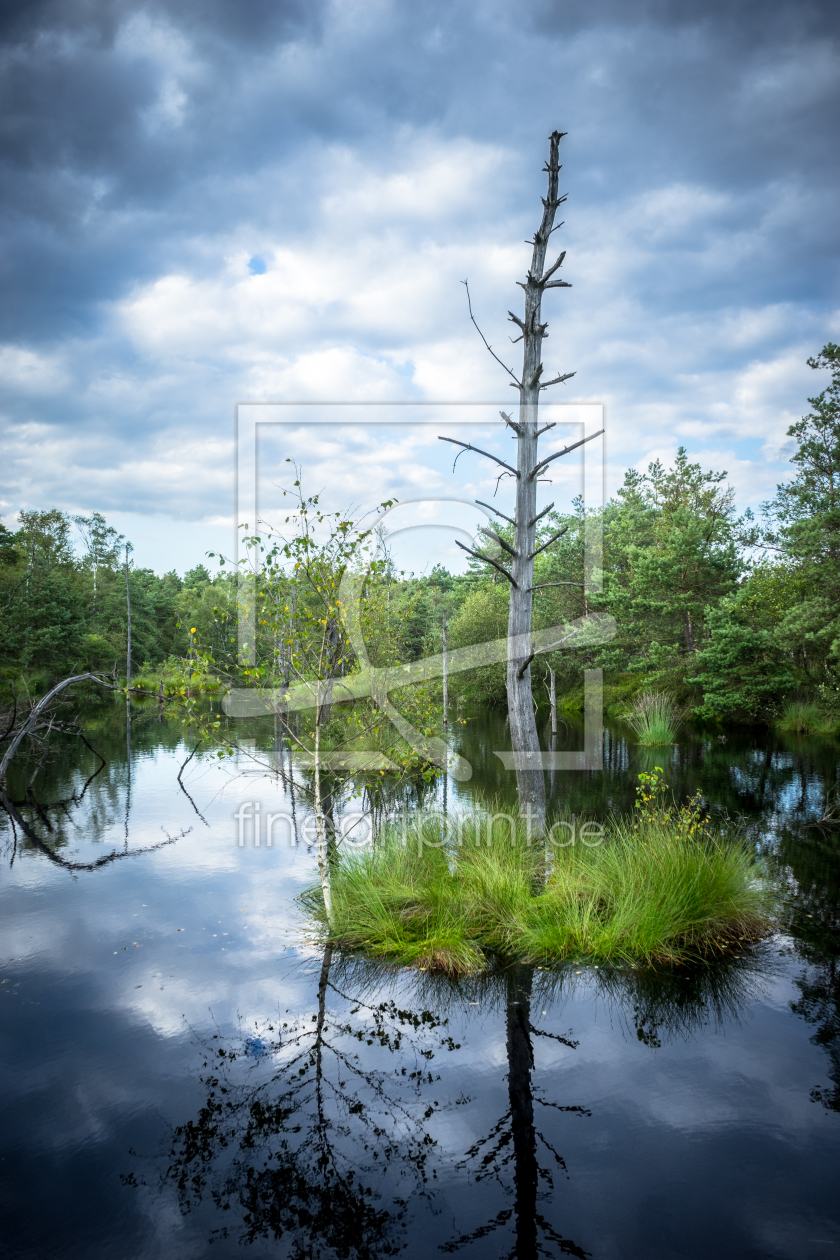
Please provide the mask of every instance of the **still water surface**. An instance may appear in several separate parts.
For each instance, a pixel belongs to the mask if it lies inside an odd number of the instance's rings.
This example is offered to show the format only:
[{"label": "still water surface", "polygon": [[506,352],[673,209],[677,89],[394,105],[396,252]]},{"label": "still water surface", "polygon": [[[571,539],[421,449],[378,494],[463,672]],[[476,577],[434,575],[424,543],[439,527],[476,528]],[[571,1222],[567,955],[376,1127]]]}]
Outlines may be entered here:
[{"label": "still water surface", "polygon": [[[743,824],[783,894],[782,932],[739,964],[662,973],[571,967],[552,972],[523,966],[466,984],[373,968],[312,944],[295,897],[316,878],[315,857],[305,841],[306,809],[286,778],[196,756],[176,780],[193,741],[151,709],[134,712],[129,760],[125,729],[117,709],[90,714],[84,730],[108,763],[81,793],[99,763],[92,752],[70,739],[32,783],[34,798],[61,808],[20,807],[30,837],[1,816],[0,1102],[0,1256],[42,1258],[436,1256],[749,1257],[829,1257],[840,1248],[840,976],[840,829],[816,826],[838,777],[838,744],[751,734],[727,740],[697,734],[655,755],[628,744],[620,730],[605,733],[605,771],[557,774],[554,800],[591,817],[631,806],[636,773],[658,763],[679,795],[702,788],[710,802]],[[487,715],[469,717],[456,736],[476,772],[469,784],[446,783],[447,809],[475,796],[513,799],[513,783],[492,751],[506,747],[504,722]],[[256,846],[234,817],[244,800],[295,819],[276,824],[273,847]],[[12,793],[24,800],[28,775],[21,769]],[[576,748],[581,733],[566,729],[564,742]],[[272,736],[256,728],[258,748]]]}]

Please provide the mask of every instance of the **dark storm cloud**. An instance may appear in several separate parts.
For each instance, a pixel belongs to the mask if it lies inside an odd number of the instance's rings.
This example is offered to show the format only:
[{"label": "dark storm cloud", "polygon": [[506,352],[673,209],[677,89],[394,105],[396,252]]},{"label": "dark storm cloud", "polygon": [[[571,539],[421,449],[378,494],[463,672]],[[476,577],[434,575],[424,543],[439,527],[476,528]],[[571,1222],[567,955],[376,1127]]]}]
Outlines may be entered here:
[{"label": "dark storm cloud", "polygon": [[[818,54],[837,33],[834,7],[793,5],[569,4],[359,7],[344,50],[329,46],[328,33],[336,12],[318,4],[232,3],[116,4],[57,2],[6,6],[2,98],[4,199],[12,247],[7,254],[7,336],[16,328],[36,337],[87,319],[85,306],[155,268],[157,256],[185,233],[221,228],[233,212],[223,183],[311,142],[336,140],[376,147],[396,121],[503,142],[541,154],[544,131],[558,113],[569,130],[577,197],[617,199],[664,178],[714,182],[742,191],[800,177],[817,197],[836,186],[830,155],[837,126],[837,94],[824,79],[832,69]],[[125,37],[126,23],[162,23],[161,45],[170,40],[182,116],[177,126],[152,118],[168,79],[164,51]],[[827,223],[801,225],[804,249],[826,247]],[[284,47],[295,55],[272,75],[266,62]],[[294,206],[280,210],[294,221]]]},{"label": "dark storm cloud", "polygon": [[[308,353],[356,353],[408,380],[430,341],[464,335],[459,285],[468,260],[497,338],[516,291],[481,273],[490,246],[515,246],[533,227],[546,134],[562,126],[568,208],[564,239],[575,288],[557,311],[583,394],[608,396],[635,426],[645,405],[676,423],[699,424],[718,403],[726,409],[757,361],[785,410],[804,392],[791,364],[828,337],[837,302],[838,11],[835,5],[657,2],[422,4],[181,0],[150,4],[94,0],[37,0],[0,9],[0,127],[4,241],[0,340],[6,344],[5,417],[22,452],[34,431],[66,430],[110,467],[132,449],[180,430],[226,432],[231,400],[261,379],[243,368],[273,358],[290,369]],[[338,266],[375,235],[400,239],[406,267],[426,248],[435,259],[455,247],[461,261],[441,263],[447,305],[417,299],[426,332],[394,317],[359,315],[358,291],[379,286],[378,261],[341,279],[321,276],[310,307],[270,340],[250,327],[246,298],[238,324],[225,322],[249,257],[264,257],[268,281],[284,249],[314,268],[327,253]],[[417,186],[414,206],[387,183],[434,164],[434,150],[445,156],[446,179],[473,191],[462,200]],[[138,506],[155,503],[152,472],[117,490]],[[20,481],[28,496],[56,494],[54,482],[36,488],[31,470]],[[191,332],[205,308],[216,316],[204,339]],[[200,492],[191,490],[189,513],[200,512]],[[391,196],[386,214],[374,205],[378,195]],[[162,319],[172,334],[154,339]]]}]

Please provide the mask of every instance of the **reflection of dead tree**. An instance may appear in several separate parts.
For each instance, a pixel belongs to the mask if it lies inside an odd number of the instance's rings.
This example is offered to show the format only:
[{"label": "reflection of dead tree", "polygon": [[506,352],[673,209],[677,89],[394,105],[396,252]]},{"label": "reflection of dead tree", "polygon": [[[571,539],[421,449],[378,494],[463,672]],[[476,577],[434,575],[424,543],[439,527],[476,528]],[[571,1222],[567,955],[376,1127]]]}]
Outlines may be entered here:
[{"label": "reflection of dead tree", "polygon": [[90,682],[111,691],[151,695],[155,693],[136,688],[125,689],[119,686],[110,678],[91,671],[65,678],[58,683],[39,701],[34,705],[16,728],[17,704],[15,699],[12,717],[4,734],[0,739],[0,743],[10,739],[9,745],[0,761],[0,786],[4,785],[8,770],[15,755],[26,738],[42,741],[54,730],[68,730],[68,724],[58,720],[53,708],[58,696],[73,684]]},{"label": "reflection of dead tree", "polygon": [[[300,1258],[336,1255],[361,1259],[397,1254],[403,1244],[389,1233],[404,1222],[411,1183],[419,1194],[426,1194],[428,1160],[436,1144],[424,1127],[439,1105],[425,1094],[436,1078],[428,1067],[438,1049],[458,1049],[445,1032],[445,1023],[426,1010],[416,1013],[391,1002],[362,1003],[345,990],[352,977],[345,973],[343,989],[331,980],[332,950],[326,947],[319,976],[317,1012],[309,1018],[268,1021],[234,1046],[217,1035],[205,1044],[207,1100],[195,1118],[175,1129],[165,1180],[176,1186],[182,1211],[194,1210],[205,1199],[242,1220],[241,1242],[283,1238],[288,1253]],[[368,1065],[381,1052],[400,1054],[400,1066],[388,1072]],[[338,1017],[328,1009],[330,993],[352,1005],[348,1016]]]},{"label": "reflection of dead tree", "polygon": [[[127,705],[126,752],[128,772],[125,825],[125,848],[88,863],[70,861],[56,852],[21,813],[21,809],[32,810],[43,829],[51,836],[56,831],[50,814],[58,810],[70,819],[69,809],[80,805],[90,785],[107,764],[105,758],[87,739],[76,721],[61,719],[55,707],[67,699],[61,695],[73,684],[90,682],[111,691],[149,695],[153,693],[137,688],[127,689],[117,686],[112,677],[90,671],[61,680],[18,721],[18,706],[16,697],[0,743],[10,740],[0,763],[0,803],[11,819],[16,845],[18,827],[36,848],[53,862],[71,871],[94,870],[122,857],[146,853],[175,842],[188,832],[132,851],[127,850],[131,783],[130,710]],[[39,801],[33,793],[33,784],[51,749],[49,738],[54,733],[75,736],[96,756],[100,764],[88,778],[81,790],[61,799],[47,802]],[[40,751],[20,799],[11,796],[7,788],[7,776],[13,760],[26,740]],[[201,818],[188,793],[183,789]]]},{"label": "reflection of dead tree", "polygon": [[177,776],[177,780],[182,791],[189,801],[197,815],[205,825],[209,827],[210,825],[198,809],[192,797],[186,788],[182,780],[183,771],[192,759],[203,741],[199,741],[181,765]]},{"label": "reflection of dead tree", "polygon": [[836,782],[832,787],[826,788],[820,808],[821,812],[819,817],[802,824],[803,828],[816,828],[826,835],[830,834],[831,828],[840,827],[840,786]]},{"label": "reflection of dead tree", "polygon": [[[17,803],[11,800],[4,789],[0,787],[0,801],[12,820],[13,828],[17,825],[32,844],[52,862],[72,872],[85,871],[93,871],[118,859],[155,851],[170,844],[175,843],[189,833],[190,828],[176,836],[167,836],[165,840],[133,850],[122,849],[114,851],[92,862],[86,863],[72,861],[55,852],[38,834],[34,827],[23,818],[17,807]],[[50,831],[53,830],[41,806],[38,813]],[[66,801],[54,802],[54,806],[63,805],[76,798],[70,797]]]},{"label": "reflection of dead tree", "polygon": [[578,1043],[537,1028],[531,1023],[530,1014],[533,968],[528,965],[509,968],[506,979],[507,995],[506,1031],[509,1109],[485,1138],[480,1139],[466,1154],[465,1164],[479,1159],[476,1181],[492,1176],[503,1186],[502,1170],[512,1163],[514,1206],[503,1208],[493,1219],[446,1245],[442,1250],[454,1252],[512,1223],[514,1236],[513,1245],[504,1255],[513,1260],[531,1260],[540,1255],[561,1254],[584,1258],[589,1254],[571,1240],[558,1233],[538,1209],[541,1184],[553,1192],[552,1168],[539,1164],[538,1143],[550,1156],[556,1168],[566,1171],[565,1161],[535,1124],[534,1104],[580,1115],[589,1115],[589,1110],[578,1106],[562,1106],[545,1100],[534,1090],[531,1077],[534,1067],[532,1035],[550,1037],[573,1050]]}]

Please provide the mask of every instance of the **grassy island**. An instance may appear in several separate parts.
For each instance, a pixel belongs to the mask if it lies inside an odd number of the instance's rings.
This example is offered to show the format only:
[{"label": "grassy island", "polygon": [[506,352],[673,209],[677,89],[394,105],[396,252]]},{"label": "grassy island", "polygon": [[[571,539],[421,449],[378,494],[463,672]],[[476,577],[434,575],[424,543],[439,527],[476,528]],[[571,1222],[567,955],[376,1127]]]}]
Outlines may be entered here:
[{"label": "grassy island", "polygon": [[418,814],[413,820],[386,826],[372,848],[338,855],[332,872],[332,922],[327,922],[320,888],[310,890],[304,899],[333,942],[379,960],[458,975],[484,971],[494,956],[546,965],[579,959],[620,964],[678,963],[725,954],[767,933],[770,921],[768,895],[758,877],[753,854],[743,842],[715,831],[702,819],[699,798],[680,808],[664,804],[664,787],[658,772],[644,776],[633,816],[581,827],[572,821],[557,823],[547,841],[531,842],[524,822],[504,814],[472,813],[445,823],[440,816]]}]

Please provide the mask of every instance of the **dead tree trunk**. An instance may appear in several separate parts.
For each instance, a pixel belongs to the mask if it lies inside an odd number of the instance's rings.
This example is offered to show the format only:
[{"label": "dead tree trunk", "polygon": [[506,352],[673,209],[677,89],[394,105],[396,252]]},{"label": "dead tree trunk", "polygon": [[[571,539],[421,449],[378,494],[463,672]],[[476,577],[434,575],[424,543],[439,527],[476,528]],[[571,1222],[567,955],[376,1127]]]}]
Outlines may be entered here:
[{"label": "dead tree trunk", "polygon": [[[536,524],[554,505],[537,512],[537,484],[550,462],[578,447],[597,433],[541,459],[538,454],[538,436],[554,424],[538,427],[539,396],[543,389],[571,378],[571,372],[543,382],[542,343],[548,325],[541,322],[541,300],[545,290],[571,286],[555,277],[564,260],[565,250],[547,270],[544,262],[557,208],[566,198],[558,195],[560,141],[564,133],[552,132],[547,166],[548,184],[541,222],[534,236],[532,260],[525,282],[518,282],[525,292],[524,319],[509,312],[510,319],[520,330],[523,343],[523,364],[520,378],[497,357],[475,324],[489,351],[507,371],[519,393],[519,409],[517,421],[502,411],[503,422],[514,431],[517,442],[516,468],[481,450],[516,480],[516,507],[514,520],[487,504],[482,504],[514,525],[514,544],[512,548],[490,529],[480,531],[500,546],[500,561],[457,544],[504,574],[510,584],[507,678],[507,696],[513,753],[521,754],[516,769],[520,811],[529,819],[535,837],[544,831],[546,806],[544,777],[532,694],[530,637],[532,625],[534,557],[561,536],[565,528],[537,548]],[[450,438],[441,438],[471,450],[479,449]]]},{"label": "dead tree trunk", "polygon": [[443,687],[443,724],[445,729],[448,724],[448,664],[446,615],[444,611],[442,625],[443,669],[443,675],[442,679]]},{"label": "dead tree trunk", "polygon": [[127,623],[127,644],[126,667],[126,704],[129,705],[129,690],[131,686],[131,656],[132,652],[131,635],[131,611],[129,577],[129,557],[131,546],[128,542],[125,549],[125,571],[126,593]]}]

